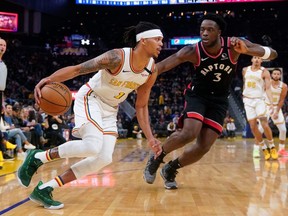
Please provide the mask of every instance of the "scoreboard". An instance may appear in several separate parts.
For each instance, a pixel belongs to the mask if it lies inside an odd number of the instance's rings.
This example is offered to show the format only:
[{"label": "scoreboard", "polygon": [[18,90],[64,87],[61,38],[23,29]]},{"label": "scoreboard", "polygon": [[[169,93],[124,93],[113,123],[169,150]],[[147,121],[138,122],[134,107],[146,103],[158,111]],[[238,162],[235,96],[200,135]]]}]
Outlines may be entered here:
[{"label": "scoreboard", "polygon": [[76,0],[76,4],[95,5],[100,5],[121,6],[133,6],[144,5],[142,6],[149,5],[167,5],[186,4],[194,4],[215,3],[239,3],[244,2],[242,3],[255,2],[268,2],[285,1],[283,0]]}]

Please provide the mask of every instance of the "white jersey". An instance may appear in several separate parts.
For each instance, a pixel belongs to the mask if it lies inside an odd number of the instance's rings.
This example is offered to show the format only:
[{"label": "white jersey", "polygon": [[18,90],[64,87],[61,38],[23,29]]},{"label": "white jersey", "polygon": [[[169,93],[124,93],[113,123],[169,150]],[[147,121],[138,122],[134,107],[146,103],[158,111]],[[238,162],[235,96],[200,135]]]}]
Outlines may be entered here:
[{"label": "white jersey", "polygon": [[258,70],[257,71],[253,71],[251,70],[251,66],[248,66],[244,77],[245,83],[244,85],[243,96],[249,98],[263,98],[265,90],[264,89],[264,81],[262,77],[262,74],[264,70],[264,67],[262,67]]},{"label": "white jersey", "polygon": [[[279,81],[279,85],[275,87],[271,84],[271,88],[273,103],[273,105],[278,105],[279,101],[280,101],[280,97],[283,87],[283,82]],[[266,94],[265,95],[265,103],[269,105],[270,105],[269,99],[268,98]]]},{"label": "white jersey", "polygon": [[109,70],[104,69],[95,74],[88,82],[88,86],[92,89],[95,94],[100,97],[103,102],[113,107],[117,106],[126,99],[129,93],[136,89],[143,84],[148,80],[151,74],[154,64],[154,60],[155,59],[151,58],[148,64],[144,69],[140,71],[136,71],[131,64],[133,56],[131,48],[123,48],[123,64],[121,68],[119,68],[118,72],[112,75]]}]

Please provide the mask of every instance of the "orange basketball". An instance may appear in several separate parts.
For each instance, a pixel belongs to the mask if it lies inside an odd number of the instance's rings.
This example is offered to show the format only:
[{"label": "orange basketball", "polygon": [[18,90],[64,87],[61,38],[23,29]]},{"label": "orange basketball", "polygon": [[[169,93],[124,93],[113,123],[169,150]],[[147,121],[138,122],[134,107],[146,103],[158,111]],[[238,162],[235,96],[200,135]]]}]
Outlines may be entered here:
[{"label": "orange basketball", "polygon": [[62,83],[57,82],[53,82],[48,84],[47,84],[42,87],[41,92],[42,97],[40,99],[40,103],[39,105],[42,110],[47,114],[54,116],[55,115],[60,115],[66,113],[69,109],[72,103],[72,96],[70,91],[68,87]]}]

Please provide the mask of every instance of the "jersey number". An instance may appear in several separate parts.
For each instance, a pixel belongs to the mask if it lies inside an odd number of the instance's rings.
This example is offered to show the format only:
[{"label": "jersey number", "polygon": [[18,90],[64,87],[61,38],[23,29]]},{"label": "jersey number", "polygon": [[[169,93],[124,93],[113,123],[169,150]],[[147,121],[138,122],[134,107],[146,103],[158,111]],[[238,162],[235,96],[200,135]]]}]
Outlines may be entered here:
[{"label": "jersey number", "polygon": [[255,88],[256,87],[256,83],[254,82],[248,81],[247,83],[247,87],[251,88]]},{"label": "jersey number", "polygon": [[114,96],[114,98],[119,99],[125,95],[125,93],[124,92],[120,92],[117,96]]},{"label": "jersey number", "polygon": [[220,75],[221,77],[221,73],[214,73],[214,74],[216,78],[217,79],[213,79],[214,82],[219,82],[221,79]]}]

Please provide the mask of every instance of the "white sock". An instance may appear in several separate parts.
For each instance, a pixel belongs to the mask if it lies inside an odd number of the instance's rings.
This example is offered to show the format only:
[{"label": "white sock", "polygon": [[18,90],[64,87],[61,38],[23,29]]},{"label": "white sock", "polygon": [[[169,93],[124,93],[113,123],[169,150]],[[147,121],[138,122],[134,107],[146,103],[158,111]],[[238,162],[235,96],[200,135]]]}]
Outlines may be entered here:
[{"label": "white sock", "polygon": [[261,147],[262,150],[267,149],[267,145],[265,144],[264,140],[258,144],[260,145],[258,146],[262,146]]},{"label": "white sock", "polygon": [[279,144],[279,150],[285,149],[285,144]]},{"label": "white sock", "polygon": [[39,188],[40,190],[47,187],[57,188],[63,186],[64,184],[58,175],[57,177],[56,177],[48,182],[43,184],[44,185],[39,186]]},{"label": "white sock", "polygon": [[44,152],[39,152],[35,154],[35,158],[40,159],[42,163],[45,163],[53,160],[52,158],[51,160],[50,154],[50,150],[48,150]]},{"label": "white sock", "polygon": [[275,148],[274,141],[275,140],[268,140],[270,150],[271,148]]}]

